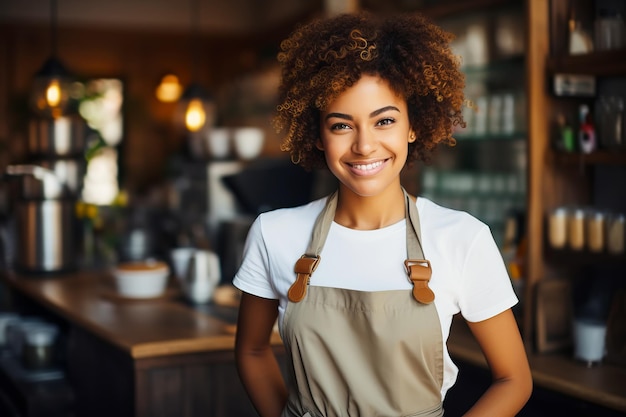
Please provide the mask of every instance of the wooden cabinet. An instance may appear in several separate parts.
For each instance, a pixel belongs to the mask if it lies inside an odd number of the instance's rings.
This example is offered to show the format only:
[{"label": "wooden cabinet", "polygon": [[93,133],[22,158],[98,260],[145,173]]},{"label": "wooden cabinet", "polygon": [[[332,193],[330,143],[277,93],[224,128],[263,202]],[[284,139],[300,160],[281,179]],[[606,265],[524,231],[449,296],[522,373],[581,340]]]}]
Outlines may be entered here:
[{"label": "wooden cabinet", "polygon": [[[564,152],[555,148],[555,129],[559,115],[567,115],[575,135],[578,129],[578,110],[582,104],[589,106],[593,115],[598,111],[596,104],[599,97],[613,95],[626,99],[626,49],[596,51],[584,54],[571,55],[568,50],[569,20],[578,12],[589,31],[599,7],[616,5],[610,0],[597,2],[564,0],[527,0],[528,30],[527,69],[528,88],[529,158],[527,293],[523,326],[529,349],[536,348],[535,305],[537,287],[542,281],[558,278],[565,279],[587,291],[599,277],[615,281],[626,276],[626,257],[623,253],[609,254],[604,249],[599,253],[592,253],[588,250],[552,249],[547,238],[547,216],[551,209],[563,206],[584,207],[588,209],[626,213],[626,187],[622,186],[626,178],[626,148],[622,146],[609,149],[602,146],[602,136],[598,137],[599,147],[589,154],[580,151]],[[554,93],[554,80],[560,74],[591,77],[595,82],[596,94],[589,96],[577,94],[565,96]],[[611,285],[613,293],[619,290],[620,282]],[[622,119],[626,114],[622,111]]]},{"label": "wooden cabinet", "polygon": [[[73,327],[68,350],[68,374],[74,390],[76,415],[101,416],[155,417],[180,416],[194,417],[207,416],[230,416],[253,417],[257,415],[240,381],[235,366],[233,349],[134,359],[80,327]],[[276,354],[281,364],[284,358],[281,347],[276,347]]]},{"label": "wooden cabinet", "polygon": [[[573,9],[589,31],[592,27],[595,16],[600,7],[613,6],[624,7],[623,2],[614,0],[476,0],[464,2],[431,2],[421,10],[440,23],[455,19],[476,17],[476,22],[501,10],[514,9],[521,27],[514,31],[524,35],[524,52],[506,65],[516,65],[523,70],[520,75],[504,67],[509,83],[517,83],[524,96],[525,103],[524,128],[515,130],[515,139],[505,138],[510,143],[518,141],[524,151],[524,194],[520,205],[525,214],[525,251],[523,309],[520,318],[520,326],[529,352],[536,352],[536,292],[540,283],[553,278],[563,278],[575,284],[584,279],[593,279],[583,274],[602,266],[610,268],[612,274],[625,276],[626,255],[591,254],[587,251],[552,250],[547,243],[546,217],[551,209],[561,206],[578,206],[626,213],[626,188],[622,185],[626,180],[626,149],[599,149],[589,154],[559,152],[555,150],[553,133],[559,113],[567,115],[576,134],[579,104],[587,104],[594,115],[596,99],[607,92],[620,95],[626,100],[626,49],[595,52],[582,55],[570,55],[568,50],[570,17]],[[592,77],[596,84],[596,95],[589,97],[560,97],[553,93],[554,77],[559,74]],[[454,150],[466,159],[470,146],[476,147],[484,160],[503,162],[501,148],[494,155],[484,151],[488,148],[506,142],[503,138],[479,147],[475,146],[495,138],[473,136],[467,141],[459,134],[459,147]],[[500,245],[503,239],[499,240],[498,223],[492,224],[469,206],[461,207],[489,223]],[[491,32],[486,48],[492,48],[499,40],[492,23],[488,28]],[[432,197],[427,185],[423,184],[420,192]],[[502,66],[497,55],[488,57],[491,62],[494,57],[497,66]],[[468,92],[468,98],[475,98],[473,92]],[[492,71],[486,77],[494,79]],[[460,201],[457,194],[454,201]],[[422,174],[430,174],[426,169]]]}]

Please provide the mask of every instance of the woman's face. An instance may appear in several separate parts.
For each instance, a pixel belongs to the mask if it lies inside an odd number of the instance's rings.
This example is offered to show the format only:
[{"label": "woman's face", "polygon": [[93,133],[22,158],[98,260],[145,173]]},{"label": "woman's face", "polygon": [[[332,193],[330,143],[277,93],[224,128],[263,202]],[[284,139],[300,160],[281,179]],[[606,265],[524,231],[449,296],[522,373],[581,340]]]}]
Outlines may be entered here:
[{"label": "woman's face", "polygon": [[324,152],[328,167],[341,183],[342,187],[360,196],[376,196],[392,188],[395,192],[400,182],[400,173],[406,162],[408,151],[408,144],[416,139],[410,128],[406,100],[394,92],[386,81],[377,76],[363,75],[359,81],[340,95],[320,115],[320,138],[317,147]]}]

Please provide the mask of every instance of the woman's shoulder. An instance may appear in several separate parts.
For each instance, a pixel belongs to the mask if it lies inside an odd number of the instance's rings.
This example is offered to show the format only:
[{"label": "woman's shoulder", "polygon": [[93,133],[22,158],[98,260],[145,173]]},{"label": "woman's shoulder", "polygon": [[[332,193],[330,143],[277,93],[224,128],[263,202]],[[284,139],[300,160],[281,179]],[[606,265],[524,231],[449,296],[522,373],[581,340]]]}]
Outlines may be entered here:
[{"label": "woman's shoulder", "polygon": [[488,225],[479,219],[469,213],[464,211],[442,206],[424,197],[418,197],[417,204],[422,231],[429,236],[454,236],[456,241],[460,243],[464,241],[470,242],[483,233],[490,232]]},{"label": "woman's shoulder", "polygon": [[302,232],[303,228],[312,227],[317,217],[322,210],[328,197],[324,197],[312,201],[306,204],[294,207],[276,209],[262,213],[258,216],[257,221],[265,232],[281,231],[287,229],[289,230]]}]

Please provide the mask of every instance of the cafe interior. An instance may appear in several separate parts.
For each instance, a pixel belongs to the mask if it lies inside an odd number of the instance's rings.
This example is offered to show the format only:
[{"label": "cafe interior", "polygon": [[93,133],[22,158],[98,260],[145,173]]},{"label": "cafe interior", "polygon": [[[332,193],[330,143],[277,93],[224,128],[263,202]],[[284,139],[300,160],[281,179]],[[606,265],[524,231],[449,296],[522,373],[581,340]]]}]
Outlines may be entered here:
[{"label": "cafe interior", "polygon": [[[431,162],[407,166],[400,177],[407,191],[448,207],[468,212],[488,225],[501,252],[519,303],[513,308],[531,365],[535,390],[520,416],[626,416],[626,45],[626,2],[619,0],[5,0],[0,1],[0,416],[129,416],[256,416],[235,369],[233,349],[240,292],[231,283],[241,262],[246,236],[254,218],[265,211],[297,206],[331,193],[337,185],[327,170],[304,171],[281,150],[282,137],[272,125],[280,73],[276,57],[282,40],[299,24],[320,17],[366,10],[375,13],[422,13],[456,36],[451,46],[461,60],[468,105],[463,112],[467,126],[455,128],[456,146],[437,149]],[[444,404],[447,416],[461,416],[491,382],[486,360],[462,317],[455,317],[447,345],[460,373]],[[285,352],[278,331],[272,334],[272,347],[282,367]]]}]

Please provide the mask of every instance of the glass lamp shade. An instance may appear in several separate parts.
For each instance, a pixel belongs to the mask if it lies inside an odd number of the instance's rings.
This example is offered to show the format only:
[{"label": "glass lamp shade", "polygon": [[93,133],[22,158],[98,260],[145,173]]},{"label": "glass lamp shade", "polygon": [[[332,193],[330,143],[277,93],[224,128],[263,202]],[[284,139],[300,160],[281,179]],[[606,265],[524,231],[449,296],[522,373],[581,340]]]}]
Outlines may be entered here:
[{"label": "glass lamp shade", "polygon": [[178,104],[177,117],[177,123],[187,131],[192,132],[197,132],[213,125],[215,121],[215,112],[216,114],[215,104],[211,96],[200,86],[196,84],[191,84],[184,92]]},{"label": "glass lamp shade", "polygon": [[73,80],[69,73],[56,58],[52,57],[47,60],[39,71],[35,74],[31,89],[31,108],[37,115],[47,117],[58,118],[68,113],[70,98],[70,90]]}]

